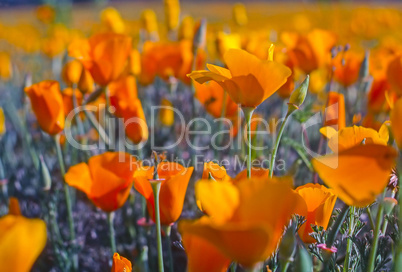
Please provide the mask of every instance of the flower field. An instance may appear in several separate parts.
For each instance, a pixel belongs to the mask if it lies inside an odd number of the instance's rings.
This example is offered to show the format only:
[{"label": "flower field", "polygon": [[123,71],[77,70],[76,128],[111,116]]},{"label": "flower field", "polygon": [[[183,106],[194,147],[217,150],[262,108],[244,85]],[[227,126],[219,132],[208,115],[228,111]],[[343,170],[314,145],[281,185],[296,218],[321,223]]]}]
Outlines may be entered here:
[{"label": "flower field", "polygon": [[253,2],[164,0],[160,1],[80,1],[46,1],[40,5],[8,6],[8,1],[0,2],[0,272],[45,271],[179,272],[392,271],[402,271],[402,205],[399,179],[402,167],[402,6],[395,2]]}]

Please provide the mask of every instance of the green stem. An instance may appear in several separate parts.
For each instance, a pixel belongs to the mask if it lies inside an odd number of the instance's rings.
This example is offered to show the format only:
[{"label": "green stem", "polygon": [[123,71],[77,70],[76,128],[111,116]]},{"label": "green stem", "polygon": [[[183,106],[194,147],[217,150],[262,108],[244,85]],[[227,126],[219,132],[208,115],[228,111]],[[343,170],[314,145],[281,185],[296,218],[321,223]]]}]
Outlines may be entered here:
[{"label": "green stem", "polygon": [[110,212],[107,214],[109,230],[110,240],[111,247],[112,253],[113,255],[116,251],[117,252],[115,237],[115,231],[113,223],[114,221],[114,212]]},{"label": "green stem", "polygon": [[352,234],[353,236],[354,228],[354,220],[355,216],[354,215],[355,211],[355,207],[351,207],[349,215],[349,222],[348,237],[346,253],[343,270],[345,272],[349,271],[350,259],[350,255],[352,254],[353,250],[353,243],[351,239]]},{"label": "green stem", "polygon": [[[337,235],[345,219],[350,207],[347,205],[345,205],[338,216],[332,227],[331,231],[328,235],[326,242],[326,246],[329,250],[330,249],[335,241]],[[329,265],[330,255],[325,257],[324,264],[324,270],[322,271],[329,271]]]},{"label": "green stem", "polygon": [[375,262],[377,254],[377,250],[380,232],[381,224],[383,216],[383,205],[381,201],[378,208],[378,209],[374,234],[372,247],[370,253],[368,270],[369,272],[374,271],[375,267]]},{"label": "green stem", "polygon": [[270,166],[270,170],[269,168],[271,178],[273,177],[275,162],[276,157],[280,141],[288,118],[290,115],[287,114],[284,120],[281,125],[280,129],[276,138],[275,146],[274,147],[271,155]]},{"label": "green stem", "polygon": [[230,272],[236,272],[237,267],[237,263],[235,262],[233,262],[230,267]]},{"label": "green stem", "polygon": [[[66,171],[65,170],[65,166],[61,148],[60,143],[60,134],[58,134],[54,136],[54,137],[56,148],[59,165],[61,173],[63,178],[64,188],[65,200],[66,202],[68,219],[70,235],[70,240],[72,245],[75,245],[75,239],[76,239],[74,227],[74,222],[72,210],[72,206],[70,193],[70,189],[67,183],[66,183],[64,179]],[[78,257],[75,253],[73,257],[73,262],[74,270],[78,270]]]},{"label": "green stem", "polygon": [[246,143],[247,149],[247,178],[251,178],[251,150],[252,152],[251,143],[251,120],[254,109],[255,108],[247,107],[242,107],[243,112],[245,117],[245,120],[247,124],[247,145]]},{"label": "green stem", "polygon": [[281,272],[286,272],[290,264],[290,262],[288,259],[281,268]]},{"label": "green stem", "polygon": [[161,185],[161,181],[159,180],[152,180],[151,183],[153,191],[155,207],[155,218],[156,230],[157,242],[158,260],[158,264],[159,272],[164,272],[163,255],[162,245],[161,230],[160,213],[159,204],[159,196]]},{"label": "green stem", "polygon": [[168,249],[169,263],[169,268],[170,272],[174,272],[174,268],[173,257],[171,247],[171,226],[165,226],[164,229],[166,236],[166,241],[168,245]]},{"label": "green stem", "polygon": [[[399,241],[396,251],[395,258],[395,271],[396,271],[398,267],[402,267],[402,239],[400,238]],[[398,190],[399,198],[398,196],[399,210],[399,226],[402,226],[402,190],[400,189]],[[400,182],[402,179],[402,153],[400,152],[398,161],[397,168],[399,174],[398,176]],[[398,237],[402,237],[402,227],[400,227],[399,229],[400,235]]]},{"label": "green stem", "polygon": [[369,218],[370,224],[372,229],[374,230],[375,227],[373,217],[371,213],[370,207],[367,207],[367,213]]}]

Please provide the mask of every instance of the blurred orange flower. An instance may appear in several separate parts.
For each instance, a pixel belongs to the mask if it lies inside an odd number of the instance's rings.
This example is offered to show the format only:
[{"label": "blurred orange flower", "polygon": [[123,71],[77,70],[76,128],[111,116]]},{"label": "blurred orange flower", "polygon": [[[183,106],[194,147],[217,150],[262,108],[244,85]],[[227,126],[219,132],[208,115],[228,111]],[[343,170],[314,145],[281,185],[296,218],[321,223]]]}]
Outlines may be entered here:
[{"label": "blurred orange flower", "polygon": [[125,105],[130,103],[138,98],[137,93],[137,85],[134,76],[130,75],[121,77],[115,81],[111,82],[108,86],[109,91],[110,95],[110,99],[111,105],[115,107],[116,111],[114,114],[119,117],[122,117],[121,107]]},{"label": "blurred orange flower", "polygon": [[196,193],[202,202],[206,212],[210,217],[205,216],[200,219],[192,221],[183,219],[179,224],[179,230],[184,235],[193,235],[209,242],[219,252],[228,258],[246,267],[252,267],[257,263],[265,260],[274,252],[282,235],[284,226],[286,225],[292,214],[307,215],[307,207],[302,197],[291,189],[287,184],[273,179],[253,179],[243,180],[234,185],[228,182],[213,182],[202,180],[196,183]]},{"label": "blurred orange flower", "polygon": [[76,58],[81,61],[83,65],[91,74],[96,83],[102,86],[106,86],[111,82],[119,78],[126,66],[128,58],[131,52],[131,44],[132,42],[130,37],[126,35],[113,33],[103,33],[94,35],[87,40],[75,40],[69,47],[69,55]]},{"label": "blurred orange flower", "polygon": [[11,59],[9,54],[5,52],[0,52],[0,79],[4,81],[8,81],[12,76],[13,72],[12,70],[12,66]]},{"label": "blurred orange flower", "polygon": [[[169,225],[177,221],[182,211],[186,192],[189,181],[193,171],[193,167],[187,168],[177,163],[171,162],[162,162],[158,165],[158,169],[157,171],[160,179],[162,180],[160,192],[160,216],[162,225]],[[152,220],[155,221],[154,197],[151,185],[149,180],[153,178],[153,167],[140,167],[134,175],[134,188],[146,199],[147,203],[148,212]]]},{"label": "blurred orange flower", "polygon": [[364,207],[374,202],[376,198],[384,189],[387,186],[392,167],[394,166],[397,153],[392,147],[375,144],[368,144],[364,145],[357,145],[351,148],[336,153],[312,159],[314,168],[326,185],[333,189],[335,194],[343,201],[350,206]]},{"label": "blurred orange flower", "polygon": [[402,71],[402,56],[398,55],[391,61],[389,63],[386,74],[387,76],[388,81],[393,91],[395,91],[399,96],[402,95],[402,79],[400,75],[401,75]]},{"label": "blurred orange flower", "polygon": [[387,145],[389,137],[389,133],[387,125],[384,123],[378,132],[373,129],[360,126],[346,127],[338,131],[331,127],[325,127],[319,130],[328,140],[328,145],[333,152],[339,152],[348,149],[357,145],[366,144],[372,144]]},{"label": "blurred orange flower", "polygon": [[360,68],[363,60],[363,57],[359,54],[355,53],[351,51],[345,51],[347,52],[342,52],[337,55],[333,60],[334,72],[334,76],[335,80],[342,84],[343,86],[348,87],[354,83],[358,80]]},{"label": "blurred orange flower", "polygon": [[46,80],[41,82],[25,88],[25,91],[30,99],[32,108],[37,118],[37,120],[42,130],[51,135],[59,134],[64,128],[65,119],[63,101],[59,85],[57,81]]},{"label": "blurred orange flower", "polygon": [[248,107],[255,108],[280,88],[291,74],[291,70],[284,65],[273,61],[266,61],[258,59],[257,57],[243,50],[237,49],[229,49],[224,56],[225,62],[229,69],[223,68],[215,65],[207,64],[209,70],[194,71],[188,76],[200,83],[204,83],[212,80],[221,85],[223,89],[227,92],[235,103],[239,104],[243,107]]},{"label": "blurred orange flower", "polygon": [[[222,117],[222,113],[225,94],[224,89],[217,83],[213,81],[208,82],[210,83],[204,84],[200,84],[194,81],[194,85],[196,90],[195,95],[196,97],[204,107],[206,111],[214,117],[218,118]],[[231,99],[229,95],[226,94],[226,101],[224,117],[231,119],[237,117],[238,111],[238,105]]]},{"label": "blurred orange flower", "polygon": [[335,45],[336,39],[334,33],[325,30],[315,29],[305,35],[294,33],[285,32],[281,35],[281,39],[287,47],[289,55],[296,67],[300,69],[307,74],[330,63],[331,56],[330,53],[331,48]]},{"label": "blurred orange flower", "polygon": [[137,167],[137,162],[126,153],[116,152],[107,152],[102,154],[91,157],[87,163],[81,163],[71,167],[65,175],[65,181],[71,186],[85,193],[89,199],[93,202],[93,204],[106,212],[111,212],[116,210],[123,206],[129,194],[133,180],[133,174]]},{"label": "blurred orange flower", "polygon": [[330,91],[328,94],[327,102],[325,110],[324,119],[324,125],[322,126],[331,126],[338,130],[339,130],[345,127],[346,123],[345,116],[345,104],[344,95],[336,92]]},{"label": "blurred orange flower", "polygon": [[62,77],[64,81],[67,85],[71,87],[74,84],[78,84],[79,80],[80,80],[83,68],[81,63],[77,60],[73,60],[68,62],[64,65],[62,72]]},{"label": "blurred orange flower", "polygon": [[47,235],[46,225],[44,221],[40,219],[33,219],[27,218],[21,215],[19,207],[18,200],[14,198],[10,198],[9,214],[0,218],[0,271],[26,272],[31,271],[32,266],[46,245]]},{"label": "blurred orange flower", "polygon": [[131,262],[127,259],[121,256],[117,253],[114,253],[113,258],[113,262],[111,272],[131,272],[132,270],[132,266]]},{"label": "blurred orange flower", "polygon": [[188,272],[203,272],[207,271],[212,272],[226,272],[231,260],[220,252],[216,247],[207,240],[202,238],[195,235],[184,233],[182,236],[182,241],[188,258],[187,269]]},{"label": "blurred orange flower", "polygon": [[217,181],[226,181],[230,180],[230,176],[228,176],[226,170],[224,166],[220,166],[216,163],[212,161],[209,162],[205,163],[204,162],[204,167],[202,177],[204,179],[209,179],[210,175],[211,175],[214,180]]},{"label": "blurred orange flower", "polygon": [[164,107],[160,109],[159,114],[159,119],[162,124],[162,125],[170,127],[171,126],[174,124],[174,116],[173,105],[168,99],[164,98],[163,98],[161,102],[161,106]]},{"label": "blurred orange flower", "polygon": [[300,228],[298,232],[303,242],[308,243],[313,243],[317,241],[308,234],[313,232],[311,224],[323,227],[325,231],[326,230],[334,208],[336,202],[337,196],[333,192],[333,190],[329,189],[322,185],[309,183],[309,184],[304,185],[296,188],[295,191],[301,195],[305,201],[307,206],[307,214],[306,221]]},{"label": "blurred orange flower", "polygon": [[128,138],[136,144],[140,143],[147,140],[149,135],[148,128],[145,117],[141,102],[138,98],[130,101],[119,101],[119,113],[124,121],[125,128],[125,132]]}]

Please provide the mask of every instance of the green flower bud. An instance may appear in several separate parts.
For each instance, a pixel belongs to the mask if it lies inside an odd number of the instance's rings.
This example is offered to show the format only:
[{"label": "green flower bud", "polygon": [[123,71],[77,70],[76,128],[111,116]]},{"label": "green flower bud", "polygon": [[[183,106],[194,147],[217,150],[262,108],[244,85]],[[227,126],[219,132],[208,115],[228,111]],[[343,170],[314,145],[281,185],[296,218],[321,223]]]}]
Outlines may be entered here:
[{"label": "green flower bud", "polygon": [[292,93],[289,99],[287,116],[288,116],[300,107],[304,101],[307,95],[307,92],[309,84],[309,75],[307,75],[305,79]]}]

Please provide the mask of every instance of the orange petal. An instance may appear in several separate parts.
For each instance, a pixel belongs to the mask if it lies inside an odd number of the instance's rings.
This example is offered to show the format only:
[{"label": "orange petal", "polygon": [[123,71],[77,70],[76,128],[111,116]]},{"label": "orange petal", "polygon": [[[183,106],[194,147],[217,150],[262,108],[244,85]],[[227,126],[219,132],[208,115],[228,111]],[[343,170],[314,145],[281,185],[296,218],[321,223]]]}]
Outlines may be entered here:
[{"label": "orange petal", "polygon": [[392,166],[394,165],[397,154],[393,148],[387,146],[371,144],[359,145],[343,151],[338,154],[332,154],[313,159],[312,163],[316,171],[327,185],[347,204],[351,206],[365,207],[375,201],[377,195],[381,193],[387,185]]}]

